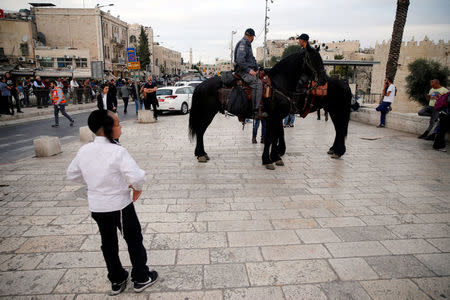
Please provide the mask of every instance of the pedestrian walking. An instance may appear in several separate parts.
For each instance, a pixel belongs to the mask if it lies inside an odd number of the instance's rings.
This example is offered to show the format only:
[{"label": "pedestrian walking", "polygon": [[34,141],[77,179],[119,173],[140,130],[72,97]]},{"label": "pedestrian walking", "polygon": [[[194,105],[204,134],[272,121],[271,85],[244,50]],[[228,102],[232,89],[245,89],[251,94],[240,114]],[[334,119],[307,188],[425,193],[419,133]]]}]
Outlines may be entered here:
[{"label": "pedestrian walking", "polygon": [[[96,221],[101,237],[101,246],[108,273],[107,277],[111,283],[111,290],[110,295],[116,295],[124,291],[127,285],[129,273],[123,268],[119,256],[119,249],[117,231],[119,229],[128,246],[128,251],[132,265],[131,279],[134,283],[134,292],[141,292],[158,281],[158,274],[155,270],[150,271],[147,265],[147,254],[143,242],[142,230],[133,204],[142,193],[142,187],[145,182],[145,173],[136,163],[127,150],[115,142],[121,136],[121,127],[117,114],[104,110],[96,110],[89,115],[88,124],[90,130],[96,134],[94,141],[81,147],[67,170],[67,179],[87,184],[87,196],[92,218]],[[130,198],[130,188],[133,192]]]},{"label": "pedestrian walking", "polygon": [[128,113],[127,112],[128,103],[130,94],[129,87],[129,86],[125,80],[124,80],[123,84],[120,88],[120,91],[122,99],[124,103],[124,114]]},{"label": "pedestrian walking", "polygon": [[52,125],[52,127],[59,127],[59,111],[61,111],[62,115],[66,117],[70,122],[70,125],[72,128],[74,121],[67,113],[66,114],[65,107],[66,102],[65,97],[62,88],[61,88],[57,86],[55,81],[51,81],[50,83],[51,91],[52,103],[54,107],[55,124]]},{"label": "pedestrian walking", "polygon": [[117,111],[117,98],[113,97],[109,91],[110,86],[107,84],[102,84],[101,87],[101,92],[97,97],[97,106],[99,110],[109,110],[115,112]]},{"label": "pedestrian walking", "polygon": [[[328,112],[324,107],[323,109],[324,111],[325,121],[328,121]],[[317,120],[321,120],[321,116],[320,109],[321,111],[320,107],[318,110],[317,108]]]}]

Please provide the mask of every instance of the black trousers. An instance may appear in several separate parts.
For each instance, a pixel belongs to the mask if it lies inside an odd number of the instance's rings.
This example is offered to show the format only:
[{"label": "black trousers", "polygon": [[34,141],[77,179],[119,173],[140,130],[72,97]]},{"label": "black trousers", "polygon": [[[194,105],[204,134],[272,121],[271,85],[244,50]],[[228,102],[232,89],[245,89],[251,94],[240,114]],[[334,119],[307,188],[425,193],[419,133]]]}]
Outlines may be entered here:
[{"label": "black trousers", "polygon": [[127,112],[127,110],[129,99],[128,97],[122,97],[122,99],[124,103],[124,112]]},{"label": "black trousers", "polygon": [[147,265],[147,254],[142,242],[143,240],[140,223],[137,217],[133,203],[132,203],[120,211],[107,212],[103,213],[93,212],[91,214],[93,218],[97,223],[100,231],[102,244],[101,249],[103,253],[108,272],[108,279],[113,283],[119,283],[125,280],[127,275],[121,263],[119,256],[117,229],[121,230],[123,225],[122,233],[128,246],[128,250],[132,267],[131,277],[134,282],[146,282],[149,278],[149,269]]},{"label": "black trousers", "polygon": [[153,107],[154,117],[156,120],[157,118],[157,111],[158,103],[155,101],[148,100],[146,97],[144,100],[144,106],[146,110],[150,110],[151,106]]},{"label": "black trousers", "polygon": [[450,131],[450,117],[447,112],[441,112],[439,115],[439,120],[440,122],[439,129],[434,141],[433,146],[434,149],[438,149],[445,148],[446,144],[445,138],[445,134],[449,131]]}]

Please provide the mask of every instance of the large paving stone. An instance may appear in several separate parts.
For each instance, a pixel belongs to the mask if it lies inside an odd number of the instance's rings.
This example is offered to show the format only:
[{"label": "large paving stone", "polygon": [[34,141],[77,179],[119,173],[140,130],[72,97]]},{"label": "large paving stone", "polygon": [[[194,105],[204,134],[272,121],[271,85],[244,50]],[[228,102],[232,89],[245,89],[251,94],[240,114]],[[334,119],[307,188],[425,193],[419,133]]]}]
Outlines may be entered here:
[{"label": "large paving stone", "polygon": [[255,263],[246,263],[248,275],[251,285],[262,286],[267,285],[286,284],[314,283],[332,281],[336,279],[336,276],[327,263],[323,260],[299,260],[297,261],[263,262]]},{"label": "large paving stone", "polygon": [[340,279],[345,281],[360,280],[378,279],[378,276],[373,270],[366,262],[363,258],[343,258],[341,259],[328,259],[331,265],[338,275]]},{"label": "large paving stone", "polygon": [[275,246],[271,246],[261,247],[261,249],[263,256],[266,261],[289,260],[308,259],[329,258],[331,256],[324,246],[318,244],[316,245],[293,245]]},{"label": "large paving stone", "polygon": [[367,241],[363,242],[357,242],[335,243],[327,243],[325,244],[331,254],[335,257],[360,257],[364,256],[385,255],[389,255],[390,253],[386,248],[382,246],[382,244],[377,241]]},{"label": "large paving stone", "polygon": [[[148,297],[149,300],[183,300],[187,299],[192,300],[208,300],[212,299],[217,300],[222,300],[222,291],[218,290],[209,290],[207,291],[189,291],[171,292],[167,292],[159,293],[151,292]],[[148,295],[142,294],[146,297]]]},{"label": "large paving stone", "polygon": [[422,290],[434,299],[446,299],[450,298],[450,277],[432,277],[430,278],[416,278],[412,279],[419,287]]},{"label": "large paving stone", "polygon": [[419,289],[411,280],[407,279],[393,279],[389,280],[365,281],[360,283],[372,298],[376,300],[381,299],[391,300],[404,299],[418,300],[431,299],[421,291]]},{"label": "large paving stone", "polygon": [[381,278],[393,278],[416,277],[420,277],[433,276],[434,274],[413,256],[396,255],[398,256],[389,256],[369,257],[365,259],[371,267],[379,274]]},{"label": "large paving stone", "polygon": [[392,240],[380,241],[388,250],[394,254],[406,254],[427,253],[434,253],[440,251],[434,247],[429,243],[422,239],[411,239],[407,240]]},{"label": "large paving stone", "polygon": [[260,251],[257,247],[248,247],[238,248],[232,247],[234,248],[214,248],[210,249],[210,255],[211,263],[228,263],[249,262],[263,261]]},{"label": "large paving stone", "polygon": [[396,239],[397,237],[391,232],[382,226],[361,226],[359,227],[345,227],[333,228],[333,232],[344,242],[369,241],[374,241],[386,239]]},{"label": "large paving stone", "polygon": [[283,293],[280,287],[249,287],[251,288],[246,288],[228,289],[224,290],[224,300],[236,300],[240,299],[257,300],[284,300]]},{"label": "large paving stone", "polygon": [[285,295],[286,299],[287,300],[307,299],[326,300],[327,298],[323,291],[317,286],[305,284],[303,285],[287,285],[282,287],[282,289]]},{"label": "large paving stone", "polygon": [[229,243],[231,247],[253,246],[274,245],[278,245],[301,244],[297,236],[294,231],[282,230],[274,230],[272,231],[264,231],[232,232],[228,232],[228,237]]},{"label": "large paving stone", "polygon": [[349,282],[338,281],[338,282],[323,283],[321,286],[329,300],[339,300],[343,299],[356,300],[370,300],[371,298],[361,286],[358,282]]},{"label": "large paving stone", "polygon": [[434,272],[438,275],[450,275],[450,253],[444,253],[440,254],[425,254],[415,255],[418,259]]},{"label": "large paving stone", "polygon": [[218,288],[243,287],[249,286],[246,269],[244,264],[220,264],[216,265],[204,265],[204,279],[205,287],[209,289]]},{"label": "large paving stone", "polygon": [[30,271],[0,272],[0,296],[13,295],[48,294],[52,292],[65,272],[67,270],[34,270]]}]

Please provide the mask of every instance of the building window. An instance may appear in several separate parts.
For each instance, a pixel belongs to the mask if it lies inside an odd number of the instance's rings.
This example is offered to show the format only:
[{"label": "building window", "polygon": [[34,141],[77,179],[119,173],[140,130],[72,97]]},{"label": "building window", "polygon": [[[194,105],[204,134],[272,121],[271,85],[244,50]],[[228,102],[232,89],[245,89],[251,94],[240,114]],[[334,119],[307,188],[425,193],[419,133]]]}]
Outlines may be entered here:
[{"label": "building window", "polygon": [[40,66],[44,68],[53,68],[54,66],[53,62],[53,58],[49,57],[43,57],[38,60]]},{"label": "building window", "polygon": [[21,51],[22,55],[23,56],[27,56],[29,55],[29,51],[28,44],[26,43],[21,43],[20,46]]},{"label": "building window", "polygon": [[57,58],[57,67],[60,68],[69,68],[67,67],[72,66],[72,58],[59,57],[61,58]]},{"label": "building window", "polygon": [[137,43],[137,41],[136,36],[132,35],[130,37],[130,43]]},{"label": "building window", "polygon": [[4,56],[4,49],[2,46],[0,49],[0,56]]},{"label": "building window", "polygon": [[85,68],[89,67],[87,65],[87,58],[78,58],[80,59],[76,59],[76,67],[79,68]]}]

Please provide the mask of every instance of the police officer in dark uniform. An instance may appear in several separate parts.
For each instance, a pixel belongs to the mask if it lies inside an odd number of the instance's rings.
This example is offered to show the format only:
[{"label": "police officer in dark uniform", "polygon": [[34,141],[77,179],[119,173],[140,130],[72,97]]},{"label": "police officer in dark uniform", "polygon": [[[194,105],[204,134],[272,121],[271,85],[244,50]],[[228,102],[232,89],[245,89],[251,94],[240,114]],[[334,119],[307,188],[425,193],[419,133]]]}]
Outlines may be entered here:
[{"label": "police officer in dark uniform", "polygon": [[309,36],[307,34],[303,33],[301,35],[297,37],[298,41],[299,41],[299,45],[304,49],[306,49],[308,47],[312,47],[309,44]]},{"label": "police officer in dark uniform", "polygon": [[[255,58],[252,51],[251,44],[253,42],[255,35],[255,31],[250,28],[245,31],[244,37],[236,44],[234,55],[235,55],[235,72],[251,87],[252,91],[252,102],[254,106],[254,110],[257,112],[261,104],[262,92],[262,82],[257,78],[257,74],[258,66]],[[263,112],[261,117],[267,117],[267,113]]]}]

